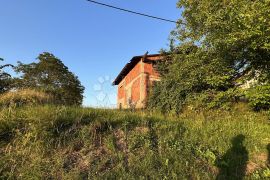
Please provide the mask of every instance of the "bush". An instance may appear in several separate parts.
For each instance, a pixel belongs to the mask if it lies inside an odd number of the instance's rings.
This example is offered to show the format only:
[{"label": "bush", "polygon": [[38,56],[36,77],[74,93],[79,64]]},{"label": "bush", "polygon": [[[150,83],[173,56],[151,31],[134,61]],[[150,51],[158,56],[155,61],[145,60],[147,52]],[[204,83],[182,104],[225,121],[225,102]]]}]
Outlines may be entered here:
[{"label": "bush", "polygon": [[210,109],[215,108],[230,109],[234,103],[235,103],[239,102],[242,96],[243,96],[240,90],[238,89],[231,88],[226,91],[222,91],[217,93],[212,102],[209,103],[208,106]]},{"label": "bush", "polygon": [[245,94],[247,99],[248,99],[250,105],[253,109],[259,111],[257,110],[262,110],[269,109],[270,107],[270,85],[268,84],[264,84],[266,85],[259,85],[254,87],[247,90]]},{"label": "bush", "polygon": [[193,109],[197,110],[208,109],[217,109],[230,110],[236,102],[237,103],[244,100],[243,99],[244,95],[243,92],[239,89],[235,88],[231,88],[226,91],[207,90],[207,91],[190,96],[187,98],[187,102],[186,104]]},{"label": "bush", "polygon": [[30,105],[45,104],[53,102],[51,96],[43,92],[35,90],[29,89],[24,89],[15,91],[12,92],[8,92],[1,95],[0,96],[0,106],[5,107],[16,106],[14,107],[25,105]]}]

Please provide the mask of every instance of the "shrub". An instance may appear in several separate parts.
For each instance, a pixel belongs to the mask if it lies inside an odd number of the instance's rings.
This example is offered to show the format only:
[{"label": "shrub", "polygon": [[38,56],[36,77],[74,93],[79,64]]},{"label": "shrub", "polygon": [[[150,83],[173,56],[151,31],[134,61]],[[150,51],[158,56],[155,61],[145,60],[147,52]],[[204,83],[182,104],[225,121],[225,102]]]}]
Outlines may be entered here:
[{"label": "shrub", "polygon": [[251,88],[247,90],[245,94],[247,99],[248,99],[250,105],[253,109],[259,111],[257,110],[269,109],[270,107],[270,85],[268,84],[264,84],[266,85],[259,85]]},{"label": "shrub", "polygon": [[5,93],[1,95],[0,96],[0,106],[5,107],[16,106],[14,107],[25,105],[29,105],[46,104],[52,102],[52,100],[51,96],[43,92],[31,89],[23,89],[21,90],[13,91]]},{"label": "shrub", "polygon": [[239,89],[235,88],[231,88],[226,91],[223,91],[209,90],[190,96],[187,99],[187,103],[188,107],[193,107],[191,108],[196,110],[207,109],[218,109],[220,108],[224,110],[228,110],[232,108],[234,103],[238,103],[238,102],[243,100],[243,96],[244,96],[243,92]]},{"label": "shrub", "polygon": [[238,89],[231,88],[230,90],[218,92],[212,101],[212,102],[209,103],[208,106],[211,110],[211,108],[216,108],[229,109],[231,108],[233,104],[239,102],[240,98],[243,96],[240,90]]}]

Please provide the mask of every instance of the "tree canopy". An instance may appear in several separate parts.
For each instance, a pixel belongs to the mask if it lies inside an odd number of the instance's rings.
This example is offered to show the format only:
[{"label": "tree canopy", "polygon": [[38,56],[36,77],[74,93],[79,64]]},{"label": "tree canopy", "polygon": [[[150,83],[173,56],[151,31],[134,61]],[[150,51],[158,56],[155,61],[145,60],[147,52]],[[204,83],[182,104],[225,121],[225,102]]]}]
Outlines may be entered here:
[{"label": "tree canopy", "polygon": [[[259,94],[257,100],[266,103],[268,108],[270,104],[269,95],[265,93],[270,91],[270,7],[270,0],[253,1],[249,0],[197,0],[193,1],[187,0],[179,0],[178,7],[182,9],[182,16],[177,27],[172,33],[172,39],[180,44],[170,48],[172,49],[164,54],[167,58],[156,66],[161,75],[162,81],[157,84],[151,91],[148,104],[151,109],[156,108],[163,111],[173,111],[177,113],[187,104],[189,98],[193,99],[197,96],[203,95],[208,99],[210,99],[223,98],[233,97],[236,89],[239,84],[239,79],[244,82],[251,79],[264,86],[264,92]],[[256,92],[261,89],[257,87]]]},{"label": "tree canopy", "polygon": [[20,88],[29,88],[41,90],[53,96],[55,103],[59,104],[68,105],[78,105],[82,104],[84,88],[79,80],[77,76],[76,76],[71,72],[69,70],[63,63],[63,62],[52,54],[46,52],[39,55],[37,59],[39,61],[36,63],[24,64],[18,61],[18,65],[14,70],[22,76],[15,81],[17,81],[16,86]]},{"label": "tree canopy", "polygon": [[253,77],[254,73],[259,72],[261,80],[265,81],[269,81],[270,57],[270,0],[264,0],[255,1],[251,0],[201,0],[197,1],[183,0],[179,0],[178,7],[183,9],[182,18],[178,21],[183,23],[181,23],[176,30],[176,38],[183,42],[191,42],[199,44],[202,47],[215,52],[217,56],[219,56],[221,60],[229,62],[238,74],[235,76],[240,76],[247,73]]}]

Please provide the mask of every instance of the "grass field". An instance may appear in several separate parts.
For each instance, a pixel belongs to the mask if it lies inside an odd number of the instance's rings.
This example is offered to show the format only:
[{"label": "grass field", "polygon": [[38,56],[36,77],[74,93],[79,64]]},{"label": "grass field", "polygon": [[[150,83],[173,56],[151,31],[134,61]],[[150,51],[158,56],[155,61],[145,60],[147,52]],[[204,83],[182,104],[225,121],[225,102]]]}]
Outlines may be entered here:
[{"label": "grass field", "polygon": [[243,105],[239,105],[231,111],[209,111],[197,112],[187,111],[178,117],[147,112],[134,112],[111,110],[104,110],[85,108],[46,106],[28,107],[4,109],[0,111],[0,179],[120,179],[236,179],[265,179],[270,178],[269,152],[270,148],[270,135],[269,113],[265,112],[254,112],[249,110]]}]

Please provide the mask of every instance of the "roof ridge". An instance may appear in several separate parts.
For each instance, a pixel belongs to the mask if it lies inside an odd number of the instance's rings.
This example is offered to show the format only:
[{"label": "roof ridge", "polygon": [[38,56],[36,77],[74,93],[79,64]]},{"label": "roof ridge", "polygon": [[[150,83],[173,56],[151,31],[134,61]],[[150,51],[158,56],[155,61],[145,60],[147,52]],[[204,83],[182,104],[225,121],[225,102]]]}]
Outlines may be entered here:
[{"label": "roof ridge", "polygon": [[112,85],[118,85],[130,71],[132,68],[136,66],[136,64],[141,60],[137,58],[150,57],[157,56],[161,56],[161,54],[152,54],[148,55],[144,54],[145,55],[138,56],[134,56],[124,67],[116,78],[113,82]]}]

